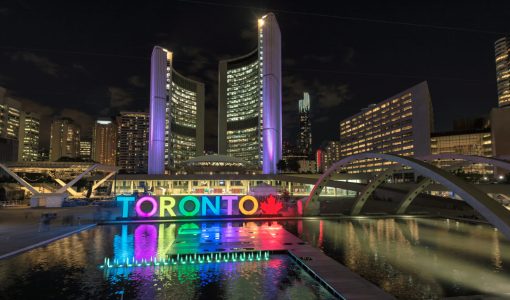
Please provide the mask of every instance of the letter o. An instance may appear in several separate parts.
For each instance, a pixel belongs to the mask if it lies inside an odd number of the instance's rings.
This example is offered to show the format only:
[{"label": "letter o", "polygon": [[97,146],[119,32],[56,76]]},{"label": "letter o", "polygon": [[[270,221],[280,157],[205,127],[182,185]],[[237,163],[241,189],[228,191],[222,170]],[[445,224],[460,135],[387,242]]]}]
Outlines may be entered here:
[{"label": "letter o", "polygon": [[[196,197],[192,196],[184,196],[179,203],[179,210],[183,216],[193,216],[197,214],[200,209],[200,203],[199,201]],[[190,212],[186,211],[185,207],[185,203],[189,201],[191,201],[195,204],[195,208]]]},{"label": "letter o", "polygon": [[[136,202],[135,209],[135,210],[138,216],[143,217],[150,217],[154,215],[156,213],[158,206],[157,202],[153,197],[149,196],[146,196],[141,198]],[[150,202],[152,205],[153,206],[151,211],[147,212],[144,212],[141,208],[141,204],[146,201]]]},{"label": "letter o", "polygon": [[[247,215],[253,215],[258,209],[258,203],[257,199],[252,196],[247,195],[243,197],[242,197],[239,202],[239,210],[242,214]],[[249,211],[247,211],[244,207],[244,202],[250,200],[248,201],[252,201],[253,205],[253,208]]]}]

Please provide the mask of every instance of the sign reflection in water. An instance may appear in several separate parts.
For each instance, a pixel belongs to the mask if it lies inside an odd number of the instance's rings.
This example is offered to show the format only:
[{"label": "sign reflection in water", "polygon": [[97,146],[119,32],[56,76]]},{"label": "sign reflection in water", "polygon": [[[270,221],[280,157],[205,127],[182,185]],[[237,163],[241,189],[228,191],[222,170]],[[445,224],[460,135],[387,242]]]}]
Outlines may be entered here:
[{"label": "sign reflection in water", "polygon": [[[114,255],[112,259],[121,262],[130,261],[134,259],[138,261],[147,260],[161,260],[172,254],[208,253],[220,251],[232,252],[248,250],[253,250],[256,243],[256,248],[262,250],[269,250],[282,243],[280,231],[284,228],[276,222],[265,222],[259,225],[252,222],[235,223],[205,222],[204,223],[160,224],[122,225],[120,233],[114,236]],[[123,274],[130,270],[118,270]]]},{"label": "sign reflection in water", "polygon": [[368,219],[333,221],[323,220],[311,221],[300,221],[287,229],[298,234],[302,239],[323,250],[327,254],[399,298],[406,299],[425,299],[467,295],[488,294],[502,295],[510,293],[510,242],[490,226],[482,225],[475,225],[443,219]]},{"label": "sign reflection in water", "polygon": [[[266,222],[259,224],[252,222],[229,223],[223,222],[206,222],[202,223],[122,225],[120,232],[114,238],[114,259],[121,261],[134,256],[138,260],[155,258],[159,259],[164,258],[169,254],[184,253],[204,253],[218,251],[243,251],[244,247],[252,247],[255,243],[257,248],[268,249],[282,243],[280,236],[284,227],[276,222]],[[282,286],[277,284],[289,276],[308,276],[298,268],[289,268],[286,256],[277,255],[266,261],[240,262],[228,262],[158,267],[137,267],[104,269],[105,279],[116,284],[120,284],[128,277],[130,281],[147,282],[151,285],[144,285],[144,297],[152,297],[160,293],[160,287],[152,285],[152,282],[159,282],[165,278],[170,278],[181,286],[179,293],[193,295],[197,291],[192,289],[185,290],[197,282],[202,288],[215,283],[219,273],[226,283],[219,287],[226,294],[237,298],[241,295],[275,295]],[[292,290],[296,299],[316,298],[308,287],[302,286]],[[330,295],[325,295],[324,299],[329,299]],[[250,284],[258,281],[257,285]],[[325,292],[320,287],[321,293]]]}]

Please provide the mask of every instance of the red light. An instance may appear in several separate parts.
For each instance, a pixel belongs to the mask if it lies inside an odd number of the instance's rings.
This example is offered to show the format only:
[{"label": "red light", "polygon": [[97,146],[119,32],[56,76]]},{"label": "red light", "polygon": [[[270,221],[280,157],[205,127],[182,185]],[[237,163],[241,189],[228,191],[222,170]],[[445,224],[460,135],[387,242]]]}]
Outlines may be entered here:
[{"label": "red light", "polygon": [[264,214],[276,214],[281,210],[283,206],[281,202],[277,201],[275,197],[272,195],[270,195],[265,201],[261,203],[261,208]]}]

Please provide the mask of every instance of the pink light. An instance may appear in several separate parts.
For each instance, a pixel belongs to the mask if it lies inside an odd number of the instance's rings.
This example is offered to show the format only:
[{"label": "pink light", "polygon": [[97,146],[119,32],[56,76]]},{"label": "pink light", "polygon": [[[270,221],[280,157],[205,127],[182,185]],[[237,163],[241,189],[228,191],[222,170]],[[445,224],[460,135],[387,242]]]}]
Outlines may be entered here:
[{"label": "pink light", "polygon": [[297,203],[297,211],[299,216],[302,216],[303,214],[303,202],[300,200],[298,200]]},{"label": "pink light", "polygon": [[144,224],[136,227],[134,231],[134,246],[135,258],[138,260],[144,259],[148,260],[152,258],[156,258],[157,254],[158,236],[158,232],[156,226],[148,224]]},{"label": "pink light", "polygon": [[[158,207],[157,201],[152,197],[148,196],[146,196],[141,198],[136,202],[135,209],[135,210],[138,216],[143,217],[149,217],[153,216],[156,212]],[[148,212],[144,212],[141,208],[141,203],[148,201],[152,203],[152,210]]]}]

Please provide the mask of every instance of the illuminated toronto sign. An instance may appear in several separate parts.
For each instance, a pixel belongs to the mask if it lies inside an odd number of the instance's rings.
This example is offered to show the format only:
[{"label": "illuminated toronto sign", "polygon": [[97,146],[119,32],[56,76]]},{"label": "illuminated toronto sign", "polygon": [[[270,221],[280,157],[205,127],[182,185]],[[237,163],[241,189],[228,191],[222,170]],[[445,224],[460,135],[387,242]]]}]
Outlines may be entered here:
[{"label": "illuminated toronto sign", "polygon": [[277,214],[282,208],[282,203],[277,201],[275,197],[271,195],[261,203],[254,197],[250,195],[240,196],[233,195],[201,196],[188,195],[184,196],[155,196],[149,195],[143,196],[137,199],[135,196],[126,196],[122,195],[116,197],[116,200],[122,204],[122,218],[128,218],[133,210],[137,217],[147,218],[156,217],[197,216],[226,216],[239,215],[250,216],[258,213],[267,214]]}]

